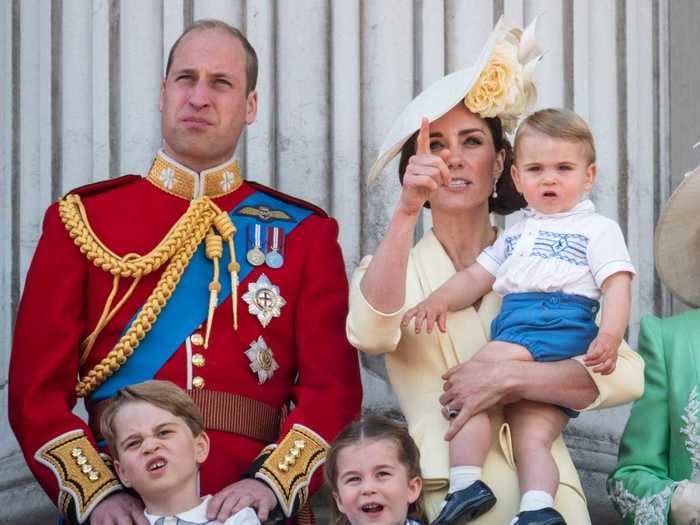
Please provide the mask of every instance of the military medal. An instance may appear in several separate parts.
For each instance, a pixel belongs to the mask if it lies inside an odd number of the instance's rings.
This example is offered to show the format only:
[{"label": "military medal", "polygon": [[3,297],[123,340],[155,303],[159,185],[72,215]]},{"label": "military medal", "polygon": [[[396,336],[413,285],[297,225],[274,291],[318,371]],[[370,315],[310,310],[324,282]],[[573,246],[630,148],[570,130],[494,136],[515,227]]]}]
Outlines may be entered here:
[{"label": "military medal", "polygon": [[248,283],[248,291],[241,297],[249,306],[248,312],[257,317],[263,327],[267,326],[273,317],[280,317],[281,313],[281,308],[286,304],[286,300],[280,295],[279,288],[271,283],[266,275],[262,274],[255,283]]},{"label": "military medal", "polygon": [[255,342],[254,340],[245,352],[246,357],[250,360],[250,368],[258,377],[259,384],[265,383],[279,367],[270,349],[261,335]]},{"label": "military medal", "polygon": [[[261,249],[261,225],[257,224],[248,225],[247,233],[248,235],[248,245],[250,245],[252,239],[253,247],[247,251],[246,256],[247,261],[253,266],[261,266],[265,261],[265,255]],[[253,231],[253,235],[251,235],[251,225]]]},{"label": "military medal", "polygon": [[269,248],[265,256],[265,262],[267,266],[273,269],[279,269],[284,263],[284,258],[282,254],[284,235],[280,227],[268,227],[267,234],[267,240]]}]

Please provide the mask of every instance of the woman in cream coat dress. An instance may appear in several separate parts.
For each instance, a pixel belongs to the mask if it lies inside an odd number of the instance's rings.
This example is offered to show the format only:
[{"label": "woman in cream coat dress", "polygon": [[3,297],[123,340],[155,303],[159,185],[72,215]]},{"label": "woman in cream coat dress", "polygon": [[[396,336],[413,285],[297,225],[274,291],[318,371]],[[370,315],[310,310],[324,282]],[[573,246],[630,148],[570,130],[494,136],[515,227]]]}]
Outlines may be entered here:
[{"label": "woman in cream coat dress", "polygon": [[[477,111],[470,99],[495,62],[495,57],[509,45],[517,48],[523,74],[530,74],[540,51],[528,39],[534,31],[521,32],[500,20],[475,65],[444,78],[416,97],[401,115],[387,137],[370,175],[371,179],[401,150],[402,193],[386,234],[373,256],[363,259],[352,278],[347,332],[352,345],[370,354],[385,354],[389,378],[419,449],[429,517],[436,517],[448,483],[448,437],[473,413],[489,409],[494,439],[484,466],[483,478],[499,499],[494,508],[471,523],[505,525],[517,514],[520,497],[508,426],[504,423],[501,403],[524,399],[546,402],[584,411],[629,402],[640,396],[643,386],[643,362],[625,345],[620,351],[616,372],[607,376],[596,375],[576,360],[545,363],[528,362],[487,364],[468,361],[490,338],[490,323],[499,310],[500,297],[491,291],[477,305],[447,315],[447,332],[415,333],[412,327],[401,326],[402,313],[428,296],[456,272],[470,265],[484,248],[495,240],[497,232],[489,222],[489,211],[514,211],[502,202],[512,198],[507,156],[509,149],[501,128],[510,129],[526,104],[500,105],[500,113]],[[571,459],[560,436],[552,449],[560,470],[560,484],[555,504],[569,525],[590,524],[582,487]],[[413,247],[414,232],[422,208],[427,202],[432,210],[433,228]],[[521,78],[525,96],[530,96],[529,77]],[[445,417],[447,407],[459,413],[451,422]],[[423,116],[431,123],[424,121],[421,136],[415,140]]]}]

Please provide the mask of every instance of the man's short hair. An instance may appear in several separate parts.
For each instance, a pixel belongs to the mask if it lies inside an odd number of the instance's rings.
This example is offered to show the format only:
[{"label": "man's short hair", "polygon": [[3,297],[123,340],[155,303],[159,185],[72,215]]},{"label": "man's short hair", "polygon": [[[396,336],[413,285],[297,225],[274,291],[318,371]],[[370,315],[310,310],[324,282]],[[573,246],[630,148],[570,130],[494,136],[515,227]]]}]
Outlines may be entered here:
[{"label": "man's short hair", "polygon": [[258,69],[258,60],[256,52],[250,43],[240,30],[220,20],[212,19],[203,19],[194,22],[187,27],[174,43],[171,48],[169,53],[166,67],[165,76],[167,78],[171,67],[175,52],[181,41],[187,34],[193,31],[200,31],[218,29],[224,31],[240,41],[244,49],[246,58],[246,88],[247,94],[251,92],[255,89],[257,83]]},{"label": "man's short hair", "polygon": [[182,419],[187,425],[195,436],[199,435],[204,429],[203,419],[199,410],[187,393],[170,381],[156,380],[151,380],[125,387],[119,390],[101,416],[100,425],[102,435],[106,442],[113,457],[118,459],[117,440],[116,431],[114,427],[114,420],[119,411],[126,405],[136,402],[145,402],[162,409]]}]

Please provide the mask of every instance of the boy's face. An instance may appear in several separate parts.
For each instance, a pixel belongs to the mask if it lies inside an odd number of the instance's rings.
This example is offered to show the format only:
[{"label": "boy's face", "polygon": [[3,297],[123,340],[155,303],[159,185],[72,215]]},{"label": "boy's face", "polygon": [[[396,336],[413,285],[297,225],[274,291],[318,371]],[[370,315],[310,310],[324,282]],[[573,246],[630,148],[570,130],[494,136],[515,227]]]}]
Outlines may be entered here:
[{"label": "boy's face", "polygon": [[595,179],[596,167],[594,163],[589,162],[584,144],[562,140],[531,131],[522,138],[518,146],[516,162],[512,168],[512,176],[517,189],[522,193],[529,206],[542,213],[551,214],[569,211],[579,203],[585,193],[591,190]]},{"label": "boy's face", "polygon": [[190,497],[190,493],[196,496],[196,484],[199,464],[203,463],[209,453],[209,439],[204,431],[195,437],[185,421],[167,411],[143,401],[127,403],[114,417],[115,444],[118,457],[114,462],[118,474],[125,486],[130,487],[137,491],[148,507],[150,502],[157,502],[174,497]]}]

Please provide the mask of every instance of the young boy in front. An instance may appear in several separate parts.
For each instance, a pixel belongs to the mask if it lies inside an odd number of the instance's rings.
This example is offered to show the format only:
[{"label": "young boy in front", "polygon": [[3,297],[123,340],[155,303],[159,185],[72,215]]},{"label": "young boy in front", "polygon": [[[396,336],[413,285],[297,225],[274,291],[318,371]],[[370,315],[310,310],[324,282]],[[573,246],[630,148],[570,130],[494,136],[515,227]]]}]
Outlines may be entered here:
[{"label": "young boy in front", "polygon": [[[199,467],[207,458],[209,451],[209,437],[203,429],[202,417],[190,397],[174,384],[167,381],[152,380],[121,389],[103,414],[101,420],[101,430],[112,454],[116,471],[124,485],[137,492],[145,504],[145,515],[151,525],[172,523],[219,524],[219,521],[209,521],[206,516],[207,505],[211,496],[199,497],[198,478]],[[248,506],[227,519],[224,525],[260,525],[256,512]]]}]

